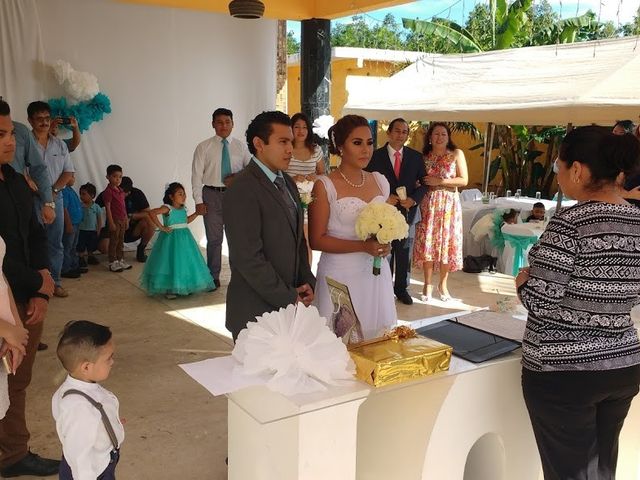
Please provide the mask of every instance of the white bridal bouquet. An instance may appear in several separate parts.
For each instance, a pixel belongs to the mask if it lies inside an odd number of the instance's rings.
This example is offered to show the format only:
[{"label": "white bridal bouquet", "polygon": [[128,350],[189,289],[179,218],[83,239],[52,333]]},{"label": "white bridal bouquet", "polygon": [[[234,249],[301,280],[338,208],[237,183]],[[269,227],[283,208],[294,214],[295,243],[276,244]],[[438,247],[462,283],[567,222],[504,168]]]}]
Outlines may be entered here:
[{"label": "white bridal bouquet", "polygon": [[[409,227],[404,217],[396,207],[386,203],[368,203],[362,210],[357,218],[355,228],[357,237],[363,240],[373,237],[381,244],[388,244],[395,240],[399,240],[408,237]],[[377,275],[380,273],[381,257],[374,257],[373,275]]]},{"label": "white bridal bouquet", "polygon": [[297,182],[297,186],[301,201],[302,206],[305,211],[313,200],[312,192],[314,184],[313,181],[306,180],[301,182]]}]

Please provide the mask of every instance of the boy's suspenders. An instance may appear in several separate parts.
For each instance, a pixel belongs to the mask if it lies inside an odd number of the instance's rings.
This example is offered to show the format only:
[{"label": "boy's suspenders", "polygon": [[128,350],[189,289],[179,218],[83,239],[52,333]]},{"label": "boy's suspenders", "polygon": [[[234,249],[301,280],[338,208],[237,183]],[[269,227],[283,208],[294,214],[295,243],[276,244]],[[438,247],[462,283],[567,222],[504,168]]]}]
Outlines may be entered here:
[{"label": "boy's suspenders", "polygon": [[75,394],[80,395],[86,398],[94,407],[98,409],[101,415],[102,421],[110,439],[113,446],[116,451],[119,449],[117,438],[110,421],[104,409],[102,404],[93,399],[92,397],[85,393],[79,390],[75,389],[71,389],[64,392],[63,398],[70,394]]}]

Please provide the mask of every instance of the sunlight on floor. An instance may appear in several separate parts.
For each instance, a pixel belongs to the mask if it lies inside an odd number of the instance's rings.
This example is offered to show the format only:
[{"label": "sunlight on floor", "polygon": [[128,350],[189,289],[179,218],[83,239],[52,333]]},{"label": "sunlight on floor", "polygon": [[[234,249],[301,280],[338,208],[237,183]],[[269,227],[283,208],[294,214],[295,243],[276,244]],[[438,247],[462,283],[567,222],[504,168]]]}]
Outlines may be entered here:
[{"label": "sunlight on floor", "polygon": [[216,307],[210,305],[198,307],[191,307],[166,311],[165,313],[179,319],[199,326],[219,336],[223,340],[231,346],[233,346],[230,332],[225,328],[225,315],[224,302],[220,306]]},{"label": "sunlight on floor", "polygon": [[[402,323],[408,323],[416,328],[437,321],[484,309],[499,310],[501,304],[513,304],[517,303],[513,277],[497,273],[469,274],[461,271],[450,273],[449,282],[450,293],[458,300],[441,301],[436,294],[430,302],[421,301],[421,294],[424,284],[422,271],[414,270],[408,290],[414,301],[413,305],[408,306],[396,301],[398,320]],[[167,308],[166,313],[176,318],[198,326],[216,335],[232,348],[233,344],[230,333],[225,327],[226,289],[229,280],[228,257],[228,249],[225,238],[223,242],[222,263],[222,279],[223,285],[217,292],[200,294],[174,300],[159,299]],[[317,271],[317,264],[322,253],[313,251],[312,272]]]},{"label": "sunlight on floor", "polygon": [[491,275],[478,275],[478,284],[480,291],[488,293],[495,293],[501,295],[516,296],[516,291],[513,277],[511,276],[500,274],[495,274]]}]

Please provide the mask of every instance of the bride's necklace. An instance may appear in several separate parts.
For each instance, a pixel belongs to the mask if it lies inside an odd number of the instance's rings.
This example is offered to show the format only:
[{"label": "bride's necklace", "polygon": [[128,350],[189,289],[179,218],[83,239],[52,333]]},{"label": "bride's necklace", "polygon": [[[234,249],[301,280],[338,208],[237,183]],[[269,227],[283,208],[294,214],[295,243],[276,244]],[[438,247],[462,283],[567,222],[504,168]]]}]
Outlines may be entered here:
[{"label": "bride's necklace", "polygon": [[343,173],[340,168],[341,167],[338,167],[338,171],[346,183],[352,187],[356,188],[360,188],[364,186],[365,182],[365,174],[363,170],[361,170],[361,182],[360,184],[356,184],[350,181]]}]

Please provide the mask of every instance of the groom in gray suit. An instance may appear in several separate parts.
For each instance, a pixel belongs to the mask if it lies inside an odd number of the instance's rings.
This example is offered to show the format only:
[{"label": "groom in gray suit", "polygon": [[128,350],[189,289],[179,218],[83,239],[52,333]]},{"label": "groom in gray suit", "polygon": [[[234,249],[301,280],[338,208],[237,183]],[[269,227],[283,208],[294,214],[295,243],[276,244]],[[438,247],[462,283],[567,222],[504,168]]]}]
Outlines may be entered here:
[{"label": "groom in gray suit", "polygon": [[286,173],[292,154],[293,135],[289,116],[279,111],[262,112],[253,119],[246,132],[248,147],[253,156],[251,161],[227,190],[223,204],[223,216],[228,244],[231,279],[227,290],[226,311],[226,326],[231,332],[235,342],[240,331],[255,317],[299,301],[308,306],[314,298],[315,278],[310,269],[303,229],[304,218],[296,185]]}]

